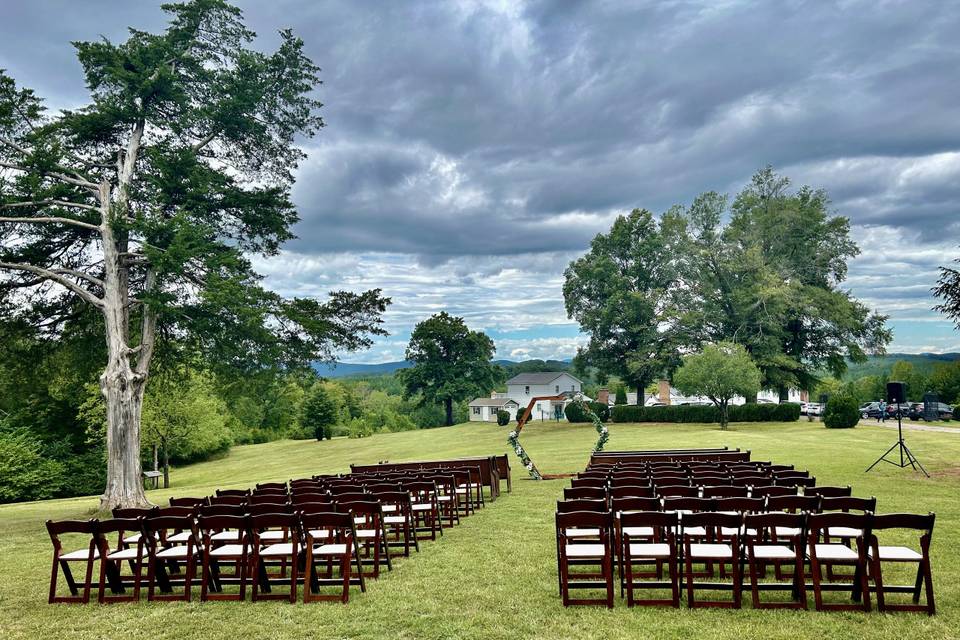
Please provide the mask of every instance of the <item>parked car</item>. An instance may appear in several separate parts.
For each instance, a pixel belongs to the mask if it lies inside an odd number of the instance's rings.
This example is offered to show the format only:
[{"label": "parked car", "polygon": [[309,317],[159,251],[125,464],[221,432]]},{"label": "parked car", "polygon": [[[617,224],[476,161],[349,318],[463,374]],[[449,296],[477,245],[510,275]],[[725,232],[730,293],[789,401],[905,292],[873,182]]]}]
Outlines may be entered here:
[{"label": "parked car", "polygon": [[807,411],[806,415],[811,416],[821,416],[823,412],[824,406],[818,403],[809,403],[805,406]]},{"label": "parked car", "polygon": [[[953,419],[954,412],[952,407],[944,403],[935,403],[938,420],[949,420]],[[925,420],[923,403],[912,403],[908,415],[911,420]]]},{"label": "parked car", "polygon": [[879,402],[870,402],[862,404],[859,410],[861,418],[866,419],[870,418],[879,419],[880,413]]},{"label": "parked car", "polygon": [[800,404],[800,414],[803,415],[807,415],[807,409],[808,403],[804,402],[798,404]]}]

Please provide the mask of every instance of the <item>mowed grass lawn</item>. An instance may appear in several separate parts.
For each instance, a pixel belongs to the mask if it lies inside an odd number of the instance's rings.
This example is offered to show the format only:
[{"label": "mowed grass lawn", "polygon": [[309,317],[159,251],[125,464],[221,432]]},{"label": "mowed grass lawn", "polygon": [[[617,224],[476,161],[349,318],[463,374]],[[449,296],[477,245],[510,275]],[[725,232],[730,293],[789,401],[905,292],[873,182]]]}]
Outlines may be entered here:
[{"label": "mowed grass lawn", "polygon": [[[913,472],[885,465],[867,475],[862,471],[893,441],[896,432],[864,425],[854,430],[826,430],[818,423],[801,422],[785,424],[736,424],[723,433],[714,425],[612,425],[608,450],[728,445],[753,450],[754,459],[768,459],[810,469],[822,485],[852,484],[857,495],[877,495],[881,511],[937,512],[933,549],[933,568],[938,615],[753,611],[746,600],[742,611],[628,608],[618,599],[616,609],[562,607],[557,593],[553,517],[554,506],[567,480],[532,482],[516,467],[513,491],[449,531],[437,542],[424,544],[420,553],[396,562],[393,572],[369,584],[366,595],[354,591],[350,604],[218,603],[153,603],[75,606],[45,604],[51,552],[43,520],[89,517],[96,506],[95,497],[0,506],[0,637],[11,640],[22,638],[474,638],[488,640],[503,638],[951,638],[960,637],[960,434],[909,431],[909,445],[935,477],[929,480]],[[218,487],[247,487],[259,482],[347,470],[350,462],[420,459],[507,452],[506,429],[488,424],[464,424],[453,428],[380,435],[361,440],[281,442],[235,448],[227,458],[174,471],[174,490],[150,492],[151,500],[162,504],[170,494],[206,495]],[[523,443],[545,473],[576,472],[584,467],[597,434],[590,426],[535,422],[524,430]]]}]

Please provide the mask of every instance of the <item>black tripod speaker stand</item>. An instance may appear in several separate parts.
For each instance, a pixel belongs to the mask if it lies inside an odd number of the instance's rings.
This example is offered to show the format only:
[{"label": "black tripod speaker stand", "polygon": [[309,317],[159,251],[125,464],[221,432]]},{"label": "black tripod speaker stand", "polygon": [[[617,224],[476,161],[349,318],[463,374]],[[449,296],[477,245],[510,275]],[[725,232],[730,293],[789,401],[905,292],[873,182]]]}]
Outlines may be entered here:
[{"label": "black tripod speaker stand", "polygon": [[[882,461],[902,468],[909,466],[915,471],[919,469],[929,479],[929,475],[919,461],[912,453],[904,441],[902,433],[902,414],[900,404],[901,403],[897,402],[898,437],[898,441],[893,445],[881,456],[868,467],[865,472],[869,472],[871,470]],[[899,452],[899,463],[895,458],[891,460],[886,457],[896,450]]]}]

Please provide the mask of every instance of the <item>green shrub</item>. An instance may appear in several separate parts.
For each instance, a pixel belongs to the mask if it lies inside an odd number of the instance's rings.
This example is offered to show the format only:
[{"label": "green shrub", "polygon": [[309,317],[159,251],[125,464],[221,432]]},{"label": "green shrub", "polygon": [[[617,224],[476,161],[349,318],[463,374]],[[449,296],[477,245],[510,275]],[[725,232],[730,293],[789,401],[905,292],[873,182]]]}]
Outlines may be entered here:
[{"label": "green shrub", "polygon": [[852,396],[846,393],[835,393],[829,399],[823,413],[823,421],[826,428],[854,428],[858,423],[860,418],[858,405],[856,399]]},{"label": "green shrub", "polygon": [[497,411],[497,424],[500,426],[506,426],[510,421],[510,413],[505,410],[501,409]]},{"label": "green shrub", "polygon": [[615,394],[615,405],[626,405],[628,401],[627,393],[625,386],[621,384],[617,386]]},{"label": "green shrub", "polygon": [[[633,422],[696,423],[720,423],[720,410],[715,405],[684,405],[644,407],[633,405],[616,405],[612,411],[613,421],[618,423]],[[799,405],[792,403],[782,404],[750,404],[730,406],[728,410],[730,422],[786,422],[799,420]]]},{"label": "green shrub", "polygon": [[565,406],[564,413],[567,420],[571,423],[580,423],[587,422],[588,420],[586,413],[580,404],[572,401]]},{"label": "green shrub", "polygon": [[40,454],[41,444],[27,432],[0,432],[0,503],[29,500],[45,499],[56,495],[59,489],[64,470],[63,465],[56,461],[45,458]]},{"label": "green shrub", "polygon": [[593,413],[604,423],[608,422],[610,418],[610,409],[609,405],[599,402],[588,402],[588,406]]}]

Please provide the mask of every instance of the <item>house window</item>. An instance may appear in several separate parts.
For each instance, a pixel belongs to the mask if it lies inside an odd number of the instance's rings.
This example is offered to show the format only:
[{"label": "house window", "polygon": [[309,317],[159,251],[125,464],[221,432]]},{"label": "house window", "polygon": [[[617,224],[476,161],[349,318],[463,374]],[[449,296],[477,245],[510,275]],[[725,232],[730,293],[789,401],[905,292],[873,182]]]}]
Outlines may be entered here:
[{"label": "house window", "polygon": [[560,385],[556,385],[555,388],[555,393],[559,394]]},{"label": "house window", "polygon": [[572,392],[576,392],[576,385],[574,384],[571,385],[571,390]]},{"label": "house window", "polygon": [[529,386],[525,386],[525,394],[528,395],[529,395],[530,391],[530,387]]},{"label": "house window", "polygon": [[473,407],[473,414],[478,416],[481,415],[481,407]]}]

